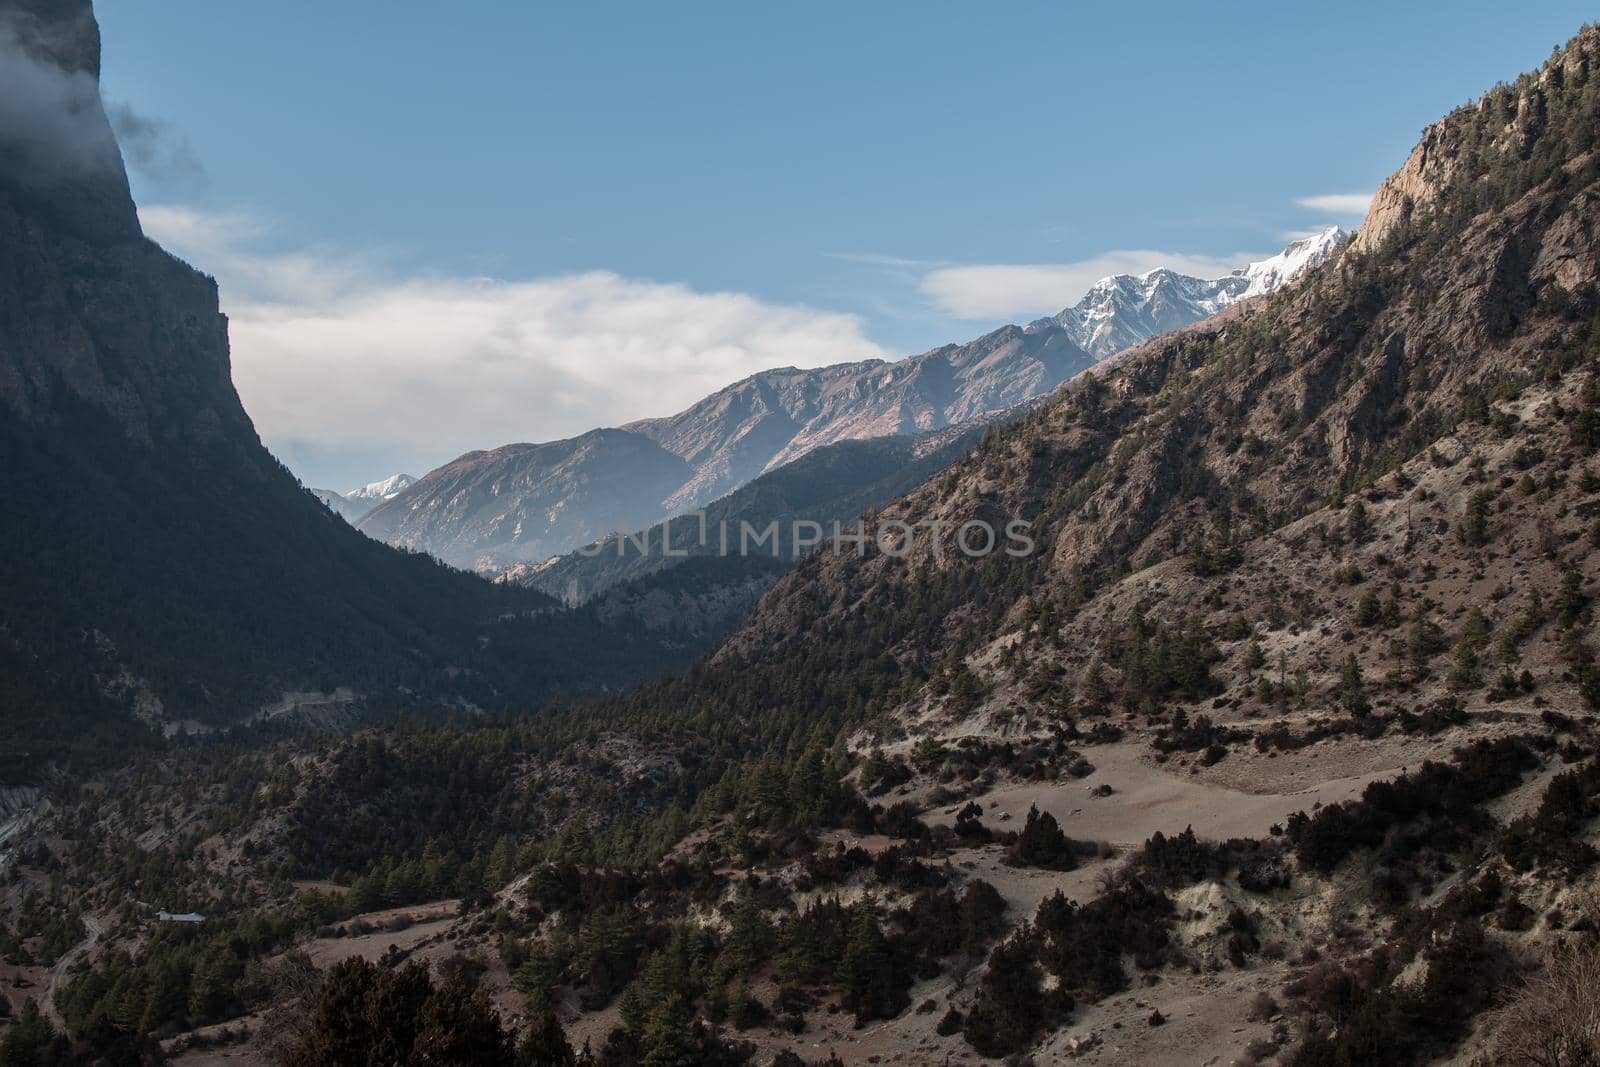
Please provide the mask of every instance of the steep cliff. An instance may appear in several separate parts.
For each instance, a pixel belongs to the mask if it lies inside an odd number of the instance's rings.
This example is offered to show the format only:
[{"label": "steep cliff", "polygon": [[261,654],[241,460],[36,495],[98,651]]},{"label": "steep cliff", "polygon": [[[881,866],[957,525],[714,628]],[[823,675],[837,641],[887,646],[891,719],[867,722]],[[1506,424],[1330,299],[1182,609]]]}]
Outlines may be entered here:
[{"label": "steep cliff", "polygon": [[[532,591],[499,587],[363,538],[326,509],[264,449],[231,383],[227,330],[214,283],[143,237],[97,90],[99,39],[87,0],[56,3],[0,2],[5,98],[0,103],[0,515],[5,551],[0,561],[0,714],[5,738],[0,781],[36,773],[67,747],[115,751],[90,729],[135,731],[133,715],[153,724],[237,722],[286,690],[395,691],[462,697],[486,705],[539,698],[557,688],[638,676],[620,642],[597,640],[581,620],[552,620],[552,601]],[[609,663],[590,674],[570,651],[591,645],[587,664]]]}]

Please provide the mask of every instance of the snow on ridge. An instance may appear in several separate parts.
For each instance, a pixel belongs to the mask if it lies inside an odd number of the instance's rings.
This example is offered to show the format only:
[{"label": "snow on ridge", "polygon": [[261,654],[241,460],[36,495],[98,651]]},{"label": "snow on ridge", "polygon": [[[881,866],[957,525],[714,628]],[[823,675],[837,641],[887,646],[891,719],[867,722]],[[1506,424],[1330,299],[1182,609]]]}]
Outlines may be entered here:
[{"label": "snow on ridge", "polygon": [[1277,291],[1305,270],[1328,259],[1349,234],[1339,226],[1332,226],[1292,242],[1279,254],[1238,269],[1218,279],[1201,279],[1160,266],[1140,275],[1122,274],[1107,276],[1094,283],[1078,303],[1053,318],[1080,347],[1102,359],[1157,334],[1209,317],[1242,299]]},{"label": "snow on ridge", "polygon": [[350,491],[344,495],[347,499],[377,502],[394,498],[415,482],[415,478],[407,474],[397,473]]},{"label": "snow on ridge", "polygon": [[1338,225],[1323,229],[1315,234],[1294,241],[1279,255],[1250,264],[1241,274],[1250,280],[1250,287],[1243,295],[1247,297],[1273,292],[1308,268],[1324,261],[1350,234]]}]

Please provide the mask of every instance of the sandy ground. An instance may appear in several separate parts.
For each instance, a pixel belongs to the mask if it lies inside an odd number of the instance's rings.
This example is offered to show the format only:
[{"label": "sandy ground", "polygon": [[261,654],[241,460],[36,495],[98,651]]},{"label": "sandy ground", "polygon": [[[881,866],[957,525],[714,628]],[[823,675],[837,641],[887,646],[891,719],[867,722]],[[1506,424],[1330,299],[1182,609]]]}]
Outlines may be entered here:
[{"label": "sandy ground", "polygon": [[[974,798],[985,811],[984,822],[992,828],[1020,828],[1031,805],[1054,815],[1070,838],[1108,842],[1122,848],[1137,847],[1158,830],[1170,834],[1192,827],[1199,837],[1214,839],[1265,836],[1274,823],[1281,824],[1291,813],[1356,797],[1370,782],[1395,777],[1407,763],[1385,759],[1368,742],[1370,771],[1327,777],[1318,774],[1317,763],[1287,773],[1294,787],[1286,792],[1247,792],[1186,773],[1182,768],[1157,765],[1142,742],[1132,741],[1084,749],[1096,771],[1084,779],[1010,784]],[[931,823],[952,823],[955,807],[928,814]],[[1116,792],[1102,799],[1091,794],[1100,785],[1109,785]]]}]

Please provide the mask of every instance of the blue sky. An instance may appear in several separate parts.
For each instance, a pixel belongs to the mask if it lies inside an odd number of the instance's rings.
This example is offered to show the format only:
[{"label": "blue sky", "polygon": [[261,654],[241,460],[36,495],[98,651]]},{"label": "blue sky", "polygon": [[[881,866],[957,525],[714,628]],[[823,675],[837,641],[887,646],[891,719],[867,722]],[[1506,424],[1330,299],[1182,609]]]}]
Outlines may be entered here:
[{"label": "blue sky", "polygon": [[[219,278],[235,328],[236,380],[265,438],[308,482],[345,487],[403,466],[418,474],[468,448],[565,436],[599,423],[666,413],[760,366],[907,354],[1071,304],[1097,266],[1224,266],[1281,248],[1288,233],[1360,215],[1304,205],[1307,197],[1364,195],[1401,162],[1427,122],[1540,61],[1590,14],[1576,3],[1505,4],[741,4],[281,3],[268,5],[100,0],[106,96],[157,122],[163,137],[132,177],[150,232]],[[972,271],[970,267],[1048,267],[1055,273]]]}]

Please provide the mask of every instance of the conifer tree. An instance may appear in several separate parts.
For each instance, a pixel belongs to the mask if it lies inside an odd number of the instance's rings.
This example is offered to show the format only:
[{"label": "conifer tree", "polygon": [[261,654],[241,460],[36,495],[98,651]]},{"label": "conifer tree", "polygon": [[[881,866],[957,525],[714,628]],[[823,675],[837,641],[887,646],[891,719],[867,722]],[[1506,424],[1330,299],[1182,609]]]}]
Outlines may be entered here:
[{"label": "conifer tree", "polygon": [[864,902],[857,906],[839,973],[839,980],[845,992],[844,1006],[855,1013],[858,1024],[874,1018],[889,1017],[897,1012],[893,961],[889,945],[870,904]]},{"label": "conifer tree", "polygon": [[1366,695],[1363,672],[1354,654],[1352,652],[1347,658],[1342,669],[1339,687],[1339,699],[1348,712],[1356,718],[1365,718],[1370,710],[1370,704]]},{"label": "conifer tree", "polygon": [[514,987],[526,997],[529,1009],[536,1012],[549,1009],[554,990],[560,982],[560,963],[544,942],[536,942],[529,946],[526,957],[516,972],[513,981]]},{"label": "conifer tree", "polygon": [[516,1067],[576,1067],[578,1060],[555,1013],[549,1009],[539,1013],[532,1026],[517,1048]]}]

